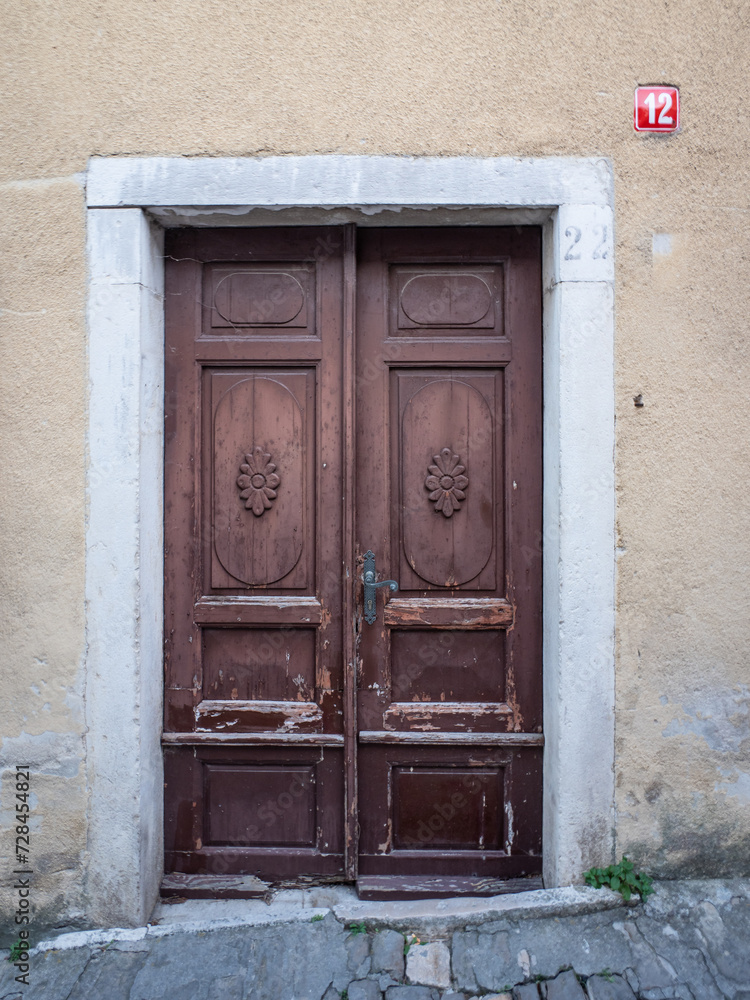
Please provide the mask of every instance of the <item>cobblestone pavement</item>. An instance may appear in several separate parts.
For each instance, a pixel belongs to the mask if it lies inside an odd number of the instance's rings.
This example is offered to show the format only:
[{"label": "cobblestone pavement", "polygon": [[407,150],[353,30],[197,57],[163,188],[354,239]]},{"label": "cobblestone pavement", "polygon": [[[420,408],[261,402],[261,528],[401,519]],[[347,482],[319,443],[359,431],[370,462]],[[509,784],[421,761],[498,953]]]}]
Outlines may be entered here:
[{"label": "cobblestone pavement", "polygon": [[527,893],[484,900],[445,900],[415,903],[360,903],[348,888],[283,892],[269,905],[259,901],[191,901],[171,906],[159,905],[149,927],[70,933],[38,944],[29,954],[28,985],[16,981],[24,963],[0,962],[0,1000],[276,1000],[634,1000],[722,1000],[750,1000],[750,879],[658,883],[647,903],[626,907],[615,893],[580,887]]}]

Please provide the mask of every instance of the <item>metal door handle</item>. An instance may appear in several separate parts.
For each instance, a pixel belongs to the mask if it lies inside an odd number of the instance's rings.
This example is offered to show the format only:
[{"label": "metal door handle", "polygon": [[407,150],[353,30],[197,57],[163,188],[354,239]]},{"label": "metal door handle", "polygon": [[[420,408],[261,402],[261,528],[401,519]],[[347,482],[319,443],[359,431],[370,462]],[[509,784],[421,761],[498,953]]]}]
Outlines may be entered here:
[{"label": "metal door handle", "polygon": [[375,556],[371,549],[364,554],[364,571],[363,575],[364,591],[364,619],[369,624],[374,624],[376,620],[376,592],[378,588],[387,587],[393,592],[398,591],[398,583],[393,580],[376,581]]}]

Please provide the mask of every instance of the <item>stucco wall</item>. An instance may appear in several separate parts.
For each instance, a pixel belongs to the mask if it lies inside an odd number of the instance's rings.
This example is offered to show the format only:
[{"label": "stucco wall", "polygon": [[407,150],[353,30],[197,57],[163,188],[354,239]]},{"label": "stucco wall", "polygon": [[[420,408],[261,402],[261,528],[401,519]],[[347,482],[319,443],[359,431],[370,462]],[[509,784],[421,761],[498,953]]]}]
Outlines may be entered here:
[{"label": "stucco wall", "polygon": [[[80,871],[85,859],[87,782],[83,720],[86,361],[84,205],[81,176],[91,155],[229,155],[345,153],[608,156],[615,169],[618,595],[617,600],[617,847],[660,876],[747,872],[750,843],[745,817],[750,800],[747,565],[750,548],[746,496],[750,382],[745,331],[750,310],[748,283],[748,10],[740,4],[601,2],[382,2],[153,3],[133,0],[123,5],[20,3],[4,11],[5,130],[0,150],[3,475],[0,479],[3,669],[1,766],[24,761],[34,765],[36,903],[45,922],[70,923],[88,918]],[[666,138],[633,133],[632,92],[636,83],[668,82],[682,88],[682,131]],[[3,855],[10,851],[10,783],[5,777],[2,796]]]}]

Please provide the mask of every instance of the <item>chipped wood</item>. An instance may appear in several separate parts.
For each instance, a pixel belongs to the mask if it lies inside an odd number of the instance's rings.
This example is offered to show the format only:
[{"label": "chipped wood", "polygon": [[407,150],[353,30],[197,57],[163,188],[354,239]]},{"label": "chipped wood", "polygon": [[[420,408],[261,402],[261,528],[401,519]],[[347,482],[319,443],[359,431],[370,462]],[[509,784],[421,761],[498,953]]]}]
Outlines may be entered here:
[{"label": "chipped wood", "polygon": [[539,733],[495,732],[466,732],[418,731],[368,730],[359,732],[359,742],[366,744],[390,744],[453,745],[485,745],[500,748],[504,746],[544,746],[544,735]]},{"label": "chipped wood", "polygon": [[270,731],[285,731],[318,730],[322,727],[323,716],[320,706],[315,702],[245,701],[224,701],[204,700],[196,707],[196,729],[219,732],[228,728],[239,729],[256,729]]},{"label": "chipped wood", "polygon": [[325,610],[319,600],[308,598],[228,597],[219,599],[201,599],[196,602],[194,621],[201,625],[267,624],[276,625],[322,625]]},{"label": "chipped wood", "polygon": [[514,608],[508,601],[495,599],[447,598],[428,599],[420,598],[394,598],[385,606],[384,617],[385,624],[392,627],[406,628],[465,629],[506,629],[512,626],[514,618]]},{"label": "chipped wood", "polygon": [[395,702],[390,704],[383,715],[383,723],[385,730],[406,728],[428,732],[489,729],[497,733],[503,729],[512,718],[512,709],[504,703],[420,702]]},{"label": "chipped wood", "polygon": [[412,900],[438,898],[449,898],[457,896],[475,896],[484,897],[529,891],[543,888],[543,882],[540,876],[502,879],[494,878],[429,877],[409,876],[362,876],[357,881],[357,890],[360,900]]},{"label": "chipped wood", "polygon": [[340,735],[323,733],[275,732],[256,732],[250,733],[205,731],[207,732],[165,732],[162,737],[162,744],[199,745],[261,745],[265,744],[280,745],[294,744],[302,746],[343,746],[344,737]]},{"label": "chipped wood", "polygon": [[215,898],[234,899],[265,898],[268,902],[273,895],[269,884],[251,875],[193,875],[174,872],[165,874],[161,882],[160,893],[162,898],[176,897],[198,899],[210,899]]}]

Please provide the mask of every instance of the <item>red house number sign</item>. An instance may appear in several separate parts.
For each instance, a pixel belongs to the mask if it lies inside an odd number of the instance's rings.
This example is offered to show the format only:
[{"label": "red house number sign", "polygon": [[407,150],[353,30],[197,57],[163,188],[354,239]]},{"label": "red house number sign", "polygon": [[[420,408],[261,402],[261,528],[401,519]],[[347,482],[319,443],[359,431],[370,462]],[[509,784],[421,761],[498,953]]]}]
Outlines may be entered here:
[{"label": "red house number sign", "polygon": [[636,131],[659,132],[666,132],[675,131],[679,126],[679,92],[677,88],[669,87],[638,87],[635,91],[634,114],[634,127]]}]

